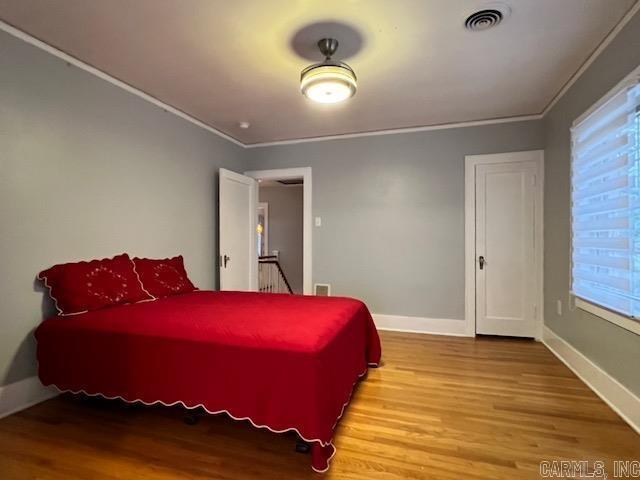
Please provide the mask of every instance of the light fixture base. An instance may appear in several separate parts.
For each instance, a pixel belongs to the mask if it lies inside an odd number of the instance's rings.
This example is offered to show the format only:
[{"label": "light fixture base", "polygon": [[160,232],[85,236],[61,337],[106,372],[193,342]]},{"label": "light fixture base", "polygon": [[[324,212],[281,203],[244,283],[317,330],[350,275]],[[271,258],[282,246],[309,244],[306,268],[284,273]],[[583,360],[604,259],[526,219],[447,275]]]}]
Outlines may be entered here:
[{"label": "light fixture base", "polygon": [[338,40],[331,38],[324,38],[319,40],[317,44],[320,51],[325,57],[326,59],[330,59],[335,53],[337,49],[339,44]]}]

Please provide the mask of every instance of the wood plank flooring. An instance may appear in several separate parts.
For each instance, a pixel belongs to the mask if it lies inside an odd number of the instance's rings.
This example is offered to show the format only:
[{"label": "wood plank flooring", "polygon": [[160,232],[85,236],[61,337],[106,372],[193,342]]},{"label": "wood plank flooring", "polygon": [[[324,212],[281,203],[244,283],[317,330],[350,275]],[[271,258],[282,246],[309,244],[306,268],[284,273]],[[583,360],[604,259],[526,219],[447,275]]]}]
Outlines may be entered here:
[{"label": "wood plank flooring", "polygon": [[[371,371],[365,381],[360,383],[336,434],[337,454],[325,479],[450,479],[538,479],[540,460],[601,460],[607,463],[612,478],[612,460],[640,458],[640,437],[541,344],[524,340],[485,338],[475,339],[383,332],[383,367]],[[61,396],[0,420],[0,478],[4,480],[23,479],[137,479],[317,479],[323,477],[311,471],[309,456],[293,452],[294,436],[277,435],[222,416],[206,417],[193,427],[182,423],[183,412],[177,408],[128,406],[121,403]]]}]

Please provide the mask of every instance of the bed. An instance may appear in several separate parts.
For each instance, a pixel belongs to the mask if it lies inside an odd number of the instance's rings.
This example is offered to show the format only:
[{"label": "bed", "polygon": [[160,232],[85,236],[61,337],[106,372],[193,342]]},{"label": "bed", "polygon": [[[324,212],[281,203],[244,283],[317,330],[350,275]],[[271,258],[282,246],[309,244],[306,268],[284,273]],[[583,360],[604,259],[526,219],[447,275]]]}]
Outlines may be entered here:
[{"label": "bed", "polygon": [[75,315],[53,317],[44,321],[35,331],[40,380],[46,385],[53,385],[60,390],[148,404],[183,405],[189,409],[201,407],[211,414],[224,413],[237,420],[247,420],[255,426],[277,432],[294,431],[311,446],[311,460],[314,471],[326,471],[335,452],[332,440],[335,428],[351,397],[354,387],[370,366],[378,366],[381,353],[379,338],[368,309],[362,302],[347,298],[299,296],[243,292],[196,291],[148,302],[117,306]]}]

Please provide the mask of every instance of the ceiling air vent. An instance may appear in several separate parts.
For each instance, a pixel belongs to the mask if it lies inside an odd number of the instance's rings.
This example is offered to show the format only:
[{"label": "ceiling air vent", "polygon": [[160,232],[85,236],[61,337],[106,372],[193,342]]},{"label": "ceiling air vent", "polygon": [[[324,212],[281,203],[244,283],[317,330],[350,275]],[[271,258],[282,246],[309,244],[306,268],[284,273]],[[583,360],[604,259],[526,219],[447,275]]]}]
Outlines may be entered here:
[{"label": "ceiling air vent", "polygon": [[500,4],[492,5],[488,6],[469,15],[465,21],[465,28],[471,31],[479,31],[486,30],[495,26],[496,26],[509,16],[510,10],[508,6]]}]

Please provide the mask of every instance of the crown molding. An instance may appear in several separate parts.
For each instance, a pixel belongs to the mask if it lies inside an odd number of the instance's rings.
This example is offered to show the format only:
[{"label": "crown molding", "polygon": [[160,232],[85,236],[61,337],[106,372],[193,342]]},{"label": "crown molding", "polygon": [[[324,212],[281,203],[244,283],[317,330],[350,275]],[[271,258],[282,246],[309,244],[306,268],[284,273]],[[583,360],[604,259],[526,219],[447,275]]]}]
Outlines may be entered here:
[{"label": "crown molding", "polygon": [[270,142],[264,142],[244,145],[247,148],[254,148],[281,145],[285,145],[324,141],[363,137],[419,132],[468,127],[525,121],[538,120],[542,118],[542,114],[535,114],[533,115],[524,115],[481,120],[468,121],[453,123],[446,123],[433,125],[381,130],[343,134],[274,141]]},{"label": "crown molding", "polygon": [[165,103],[143,91],[132,86],[112,76],[105,72],[82,61],[7,23],[0,19],[0,30],[1,30],[64,61],[105,81],[145,100],[189,122],[239,146],[246,147],[243,143],[227,134],[209,125],[177,108]]},{"label": "crown molding", "polygon": [[579,68],[553,97],[541,113],[498,118],[402,128],[332,135],[263,142],[247,144],[160,100],[80,60],[5,22],[0,19],[0,30],[4,31],[73,65],[149,102],[187,121],[243,148],[256,148],[281,145],[286,145],[372,136],[409,133],[478,126],[543,119],[555,105],[566,93],[627,24],[640,10],[640,0],[636,2],[607,35]]}]

